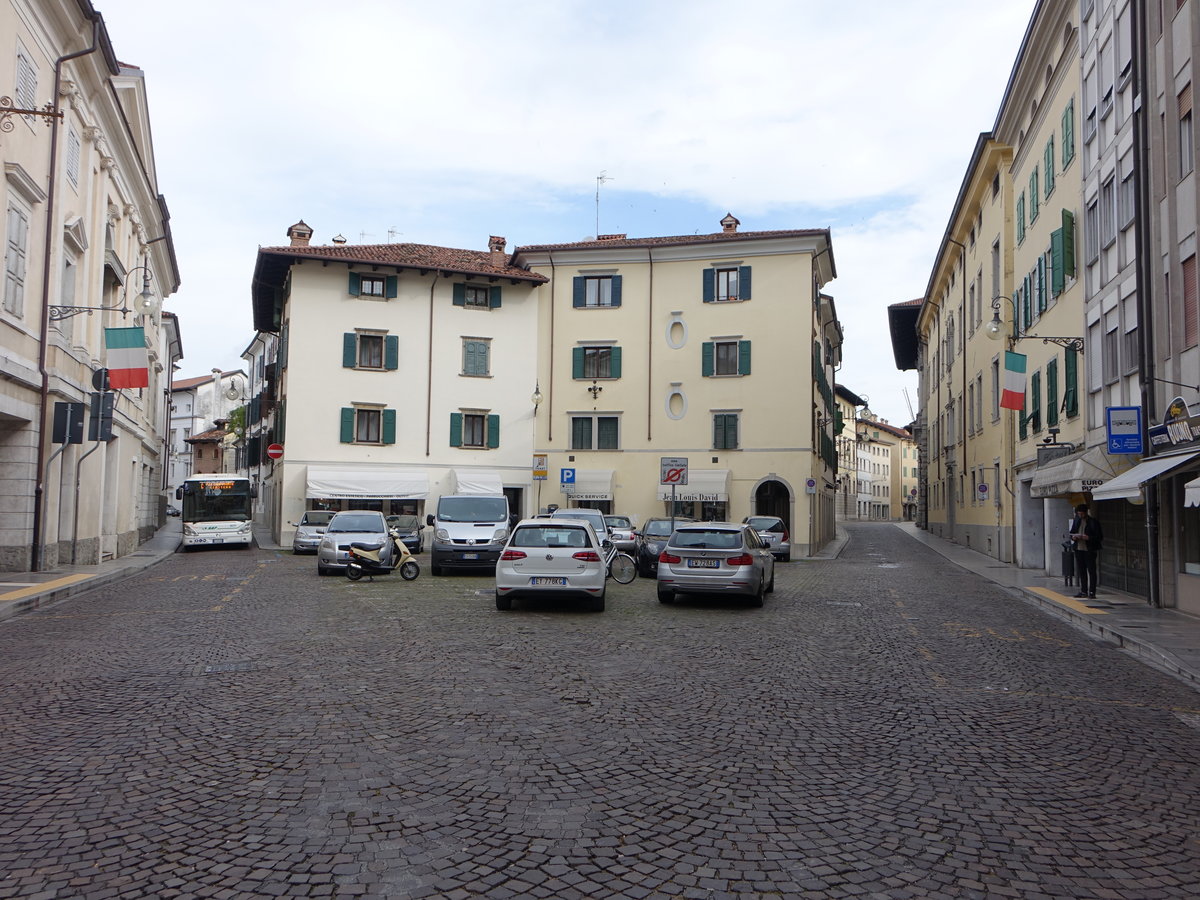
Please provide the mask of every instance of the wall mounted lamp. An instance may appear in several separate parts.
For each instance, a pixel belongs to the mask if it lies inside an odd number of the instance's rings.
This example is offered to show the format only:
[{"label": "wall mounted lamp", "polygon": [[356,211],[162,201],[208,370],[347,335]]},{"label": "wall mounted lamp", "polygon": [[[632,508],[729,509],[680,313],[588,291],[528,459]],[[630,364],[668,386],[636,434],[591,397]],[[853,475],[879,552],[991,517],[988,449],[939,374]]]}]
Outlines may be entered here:
[{"label": "wall mounted lamp", "polygon": [[543,399],[543,395],[540,389],[540,383],[535,383],[535,389],[530,398],[533,406],[535,415]]},{"label": "wall mounted lamp", "polygon": [[143,272],[142,289],[134,299],[132,310],[127,304],[129,278],[123,287],[120,305],[108,307],[103,306],[95,307],[50,305],[48,311],[50,321],[57,321],[69,318],[84,312],[90,314],[94,311],[111,311],[120,312],[124,318],[132,311],[140,315],[148,314],[153,315],[157,310],[157,303],[150,287],[151,275],[149,267],[141,266],[130,270],[129,275],[139,270]]},{"label": "wall mounted lamp", "polygon": [[600,392],[602,392],[603,388],[597,384],[596,380],[593,380],[592,385],[585,389],[593,395],[593,401],[596,400]]},{"label": "wall mounted lamp", "polygon": [[[1013,341],[1041,338],[1044,344],[1052,343],[1082,354],[1084,353],[1084,341],[1082,337],[1045,336],[1024,334],[1019,332],[1016,301],[1012,298],[1001,296],[995,296],[991,302],[991,307],[994,311],[992,320],[986,325],[986,331],[989,338],[998,341],[1007,337]],[[1004,326],[1000,318],[1000,302],[1003,298],[1013,305],[1013,326],[1011,334],[1006,335]]]}]

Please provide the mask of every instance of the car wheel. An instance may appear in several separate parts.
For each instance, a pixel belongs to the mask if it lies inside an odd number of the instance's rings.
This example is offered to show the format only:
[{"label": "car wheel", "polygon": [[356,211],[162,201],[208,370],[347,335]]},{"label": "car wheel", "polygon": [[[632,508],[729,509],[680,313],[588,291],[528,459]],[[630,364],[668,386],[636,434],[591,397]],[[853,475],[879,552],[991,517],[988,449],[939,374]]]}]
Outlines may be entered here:
[{"label": "car wheel", "polygon": [[766,587],[765,582],[760,582],[759,589],[750,599],[750,603],[752,607],[760,608],[764,606]]},{"label": "car wheel", "polygon": [[592,598],[588,603],[588,609],[593,612],[603,612],[605,609],[605,598],[603,595],[597,598]]},{"label": "car wheel", "polygon": [[502,598],[498,593],[495,600],[497,611],[507,611],[512,609],[512,598],[507,596],[503,597]]},{"label": "car wheel", "polygon": [[675,603],[675,595],[673,591],[664,588],[660,586],[657,590],[657,596],[660,603],[667,604],[671,604]]},{"label": "car wheel", "polygon": [[769,594],[774,593],[775,589],[775,576],[774,567],[772,567],[772,572],[770,580],[767,585],[765,592]]},{"label": "car wheel", "polygon": [[321,564],[318,564],[317,571],[319,576],[327,576],[331,574],[331,570],[327,567]]}]

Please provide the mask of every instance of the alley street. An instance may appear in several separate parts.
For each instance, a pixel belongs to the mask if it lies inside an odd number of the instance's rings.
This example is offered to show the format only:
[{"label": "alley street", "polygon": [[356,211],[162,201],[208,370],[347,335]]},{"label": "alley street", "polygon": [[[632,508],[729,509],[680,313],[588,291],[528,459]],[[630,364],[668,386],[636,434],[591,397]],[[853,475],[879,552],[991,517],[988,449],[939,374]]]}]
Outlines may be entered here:
[{"label": "alley street", "polygon": [[607,612],[591,615],[553,604],[496,612],[487,577],[431,577],[426,555],[420,580],[320,578],[313,558],[257,549],[181,553],[136,577],[0,624],[0,897],[303,897],[598,898],[903,897],[1192,898],[1200,889],[1200,695],[1113,647],[1090,638],[957,567],[888,524],[847,526],[851,537],[840,559],[783,564],[764,609],[700,600],[660,606],[651,580],[609,586]]}]

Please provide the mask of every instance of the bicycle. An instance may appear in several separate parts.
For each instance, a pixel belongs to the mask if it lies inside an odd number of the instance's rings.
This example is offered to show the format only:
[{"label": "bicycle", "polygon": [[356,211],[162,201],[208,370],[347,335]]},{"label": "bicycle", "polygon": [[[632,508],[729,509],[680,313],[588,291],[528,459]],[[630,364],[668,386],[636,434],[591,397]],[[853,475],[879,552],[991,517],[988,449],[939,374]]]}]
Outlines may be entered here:
[{"label": "bicycle", "polygon": [[605,550],[605,562],[607,575],[613,578],[618,584],[630,584],[637,576],[636,562],[629,554],[619,551],[613,543],[609,542]]}]

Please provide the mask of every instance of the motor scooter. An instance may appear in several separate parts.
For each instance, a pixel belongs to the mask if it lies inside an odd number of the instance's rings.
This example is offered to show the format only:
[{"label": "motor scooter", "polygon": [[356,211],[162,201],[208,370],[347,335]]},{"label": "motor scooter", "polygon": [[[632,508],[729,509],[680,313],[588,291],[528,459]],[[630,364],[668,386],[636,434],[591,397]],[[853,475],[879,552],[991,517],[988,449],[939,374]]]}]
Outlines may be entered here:
[{"label": "motor scooter", "polygon": [[420,568],[405,544],[398,539],[398,533],[392,529],[388,535],[393,547],[392,562],[387,564],[381,560],[381,552],[386,545],[353,541],[348,548],[349,559],[346,566],[346,577],[355,582],[365,576],[384,575],[398,569],[402,578],[410,581],[416,579],[420,573]]}]

